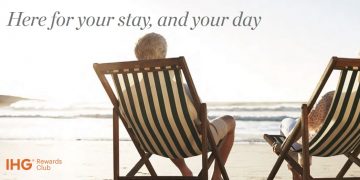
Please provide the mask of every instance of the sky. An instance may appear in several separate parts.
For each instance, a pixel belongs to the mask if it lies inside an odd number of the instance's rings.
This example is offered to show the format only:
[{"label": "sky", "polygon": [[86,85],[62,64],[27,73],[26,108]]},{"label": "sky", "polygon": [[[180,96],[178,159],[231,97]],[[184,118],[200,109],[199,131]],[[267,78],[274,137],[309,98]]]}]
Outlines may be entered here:
[{"label": "sky", "polygon": [[[107,1],[63,0],[49,1],[1,0],[0,5],[0,94],[12,95],[39,99],[80,102],[102,102],[108,99],[92,67],[92,63],[97,63],[132,60],[136,60],[133,50],[138,38],[149,32],[161,33],[168,41],[168,57],[185,56],[199,94],[203,101],[215,102],[272,101],[307,101],[315,87],[328,62],[332,56],[347,57],[359,57],[360,49],[360,1],[352,0],[339,1],[331,0],[293,2],[284,0],[270,1],[262,0],[258,1],[230,0],[216,1],[212,0],[152,1],[143,0]],[[74,26],[58,27],[48,31],[45,27],[7,26],[9,22],[10,12],[24,12],[24,16],[45,16],[50,19],[55,11],[59,11],[61,16],[126,16],[130,13],[135,16],[150,16],[154,24],[159,16],[184,16],[188,10],[190,16],[223,16],[236,17],[242,11],[245,16],[254,16],[262,18],[255,31],[245,27],[235,27],[230,24],[220,27],[198,27],[192,31],[187,27],[153,27],[143,30],[136,27],[85,27],[76,31]]]}]

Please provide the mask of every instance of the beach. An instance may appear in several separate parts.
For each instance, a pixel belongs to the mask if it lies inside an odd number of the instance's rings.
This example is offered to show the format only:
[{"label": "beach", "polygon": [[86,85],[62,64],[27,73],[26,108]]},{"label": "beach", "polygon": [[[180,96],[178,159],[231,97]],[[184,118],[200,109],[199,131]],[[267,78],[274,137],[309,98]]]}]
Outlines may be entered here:
[{"label": "beach", "polygon": [[[37,159],[47,160],[48,159],[60,159],[62,164],[56,164],[50,165],[52,170],[37,170],[34,162],[32,169],[26,171],[22,170],[4,171],[5,167],[5,163],[0,163],[0,179],[4,180],[19,179],[32,179],[36,180],[49,179],[100,180],[112,179],[112,141],[50,141],[46,140],[30,141],[20,141],[2,140],[0,157],[1,161],[10,158],[22,158]],[[236,143],[226,164],[226,168],[231,179],[239,180],[244,179],[266,179],[269,172],[276,159],[269,146],[265,144],[248,144]],[[313,158],[313,164],[311,168],[312,175],[316,177],[324,177],[335,176],[343,164],[346,160],[343,155],[327,158],[321,158],[317,157]],[[134,147],[130,141],[120,141],[120,173],[125,173],[135,164],[139,157]],[[179,173],[174,165],[167,159],[158,156],[154,156],[150,158],[158,175],[179,175]],[[197,156],[186,160],[190,167],[194,172],[198,172],[201,165],[201,157]],[[276,179],[291,179],[290,173],[287,170],[286,164],[283,164],[277,175]],[[352,166],[347,175],[354,176],[360,174],[360,170],[357,166]],[[142,168],[137,175],[147,175],[149,174],[145,168]],[[211,174],[212,168],[209,173]]]},{"label": "beach", "polygon": [[[40,180],[44,179],[97,180],[113,179],[112,140],[112,120],[111,107],[109,103],[91,104],[63,104],[59,105],[51,102],[32,100],[23,100],[6,107],[0,108],[0,180],[20,180],[25,179]],[[236,119],[235,142],[225,167],[231,179],[266,179],[277,157],[272,151],[271,147],[265,143],[262,137],[263,133],[278,134],[280,121],[285,117],[295,117],[299,112],[299,103],[272,102],[274,103],[233,103],[213,104],[208,107],[208,114],[210,118],[225,114],[233,115]],[[124,174],[129,171],[139,158],[138,154],[124,128],[120,122],[120,173]],[[314,157],[311,172],[314,177],[334,177],[346,160],[345,156],[336,156],[328,158],[322,158]],[[158,175],[179,175],[177,168],[167,159],[154,155],[150,158]],[[201,169],[201,156],[186,159],[195,175]],[[285,162],[278,173],[275,179],[292,179]],[[346,175],[350,176],[360,176],[360,168],[354,165]],[[10,170],[9,161],[18,162],[23,165],[17,171],[17,165],[13,165],[14,170]],[[146,169],[142,168],[137,175],[149,175]],[[208,175],[212,175],[212,168],[211,168]]]},{"label": "beach", "polygon": [[[145,150],[173,157],[180,157],[198,153],[201,143],[196,136],[201,135],[198,125],[208,125],[202,121],[207,118],[209,122],[224,116],[226,126],[212,124],[219,135],[227,133],[224,143],[232,134],[235,119],[234,142],[225,166],[231,180],[263,180],[267,178],[278,157],[264,139],[263,134],[280,135],[280,130],[286,129],[296,135],[292,125],[285,126],[284,119],[296,119],[302,130],[301,135],[307,139],[306,129],[308,124],[310,154],[328,155],[348,152],[360,146],[360,0],[338,1],[261,1],[229,0],[225,1],[189,0],[178,1],[114,0],[109,1],[65,0],[6,1],[0,1],[0,40],[0,68],[0,180],[113,180],[113,150],[114,128],[120,140],[120,176],[126,175],[139,160],[140,156],[127,131],[130,127]],[[325,158],[313,156],[310,170],[313,177],[335,177],[348,159],[344,154]],[[150,160],[159,176],[182,175],[171,160],[153,154]],[[201,155],[185,159],[195,176],[201,171]],[[281,180],[292,180],[292,174],[284,161],[275,178]],[[345,176],[360,180],[360,163],[355,160],[357,164],[353,164]],[[150,175],[146,167],[142,167],[136,175]],[[322,96],[335,90],[334,96],[328,101]],[[208,178],[212,177],[214,163],[210,168]],[[113,120],[117,115],[123,119]],[[223,153],[228,155],[225,147]]]}]

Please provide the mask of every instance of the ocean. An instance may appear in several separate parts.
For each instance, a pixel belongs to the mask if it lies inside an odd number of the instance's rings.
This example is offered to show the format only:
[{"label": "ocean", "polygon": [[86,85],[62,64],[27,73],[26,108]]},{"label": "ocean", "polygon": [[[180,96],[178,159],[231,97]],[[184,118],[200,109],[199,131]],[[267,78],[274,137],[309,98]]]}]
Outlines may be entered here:
[{"label": "ocean", "polygon": [[[110,103],[76,103],[70,104],[55,102],[51,102],[36,100],[22,100],[5,107],[0,108],[0,140],[59,140],[94,141],[112,141],[112,109]],[[262,136],[264,133],[275,134],[279,134],[279,129],[280,121],[287,117],[298,117],[300,114],[300,102],[240,102],[236,103],[208,103],[208,116],[210,120],[223,115],[232,115],[236,120],[235,142],[239,143],[264,143]],[[121,123],[120,132],[120,140],[129,141],[130,139]]]}]

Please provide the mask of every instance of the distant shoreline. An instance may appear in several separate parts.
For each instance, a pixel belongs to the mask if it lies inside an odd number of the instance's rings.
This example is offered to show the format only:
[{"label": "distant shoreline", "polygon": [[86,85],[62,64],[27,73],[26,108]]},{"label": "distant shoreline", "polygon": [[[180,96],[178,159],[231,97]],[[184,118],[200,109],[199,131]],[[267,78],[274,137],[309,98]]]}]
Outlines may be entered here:
[{"label": "distant shoreline", "polygon": [[218,106],[225,105],[229,106],[227,105],[258,105],[281,104],[301,104],[306,102],[296,101],[262,101],[243,101],[235,102],[237,101],[221,102],[213,102],[209,101],[211,102],[205,102],[209,105]]},{"label": "distant shoreline", "polygon": [[14,96],[4,95],[0,95],[0,107],[6,107],[11,105],[11,104],[21,100],[26,100],[27,98],[20,97]]},{"label": "distant shoreline", "polygon": [[[207,101],[208,106],[245,106],[252,105],[250,106],[269,105],[281,105],[288,104],[299,105],[299,108],[302,103],[306,103],[305,102],[297,101],[227,101],[229,102],[223,101]],[[6,95],[0,95],[0,108],[3,107],[7,107],[16,102],[23,100],[40,100],[38,99],[33,99],[16,96]],[[41,100],[39,101],[43,101],[45,100]]]}]

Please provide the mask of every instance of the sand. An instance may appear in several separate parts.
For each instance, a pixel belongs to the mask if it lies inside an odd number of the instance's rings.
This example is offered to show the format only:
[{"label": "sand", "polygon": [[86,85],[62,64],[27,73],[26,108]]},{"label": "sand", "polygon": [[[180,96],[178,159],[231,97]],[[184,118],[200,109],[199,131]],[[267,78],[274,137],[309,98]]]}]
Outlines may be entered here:
[{"label": "sand", "polygon": [[[0,153],[0,179],[4,180],[17,179],[32,179],[36,180],[49,179],[66,179],[97,180],[112,179],[112,141],[8,141],[0,141],[1,146]],[[232,151],[226,166],[231,179],[265,179],[277,157],[271,152],[271,148],[265,144],[235,144]],[[314,158],[311,170],[314,176],[319,177],[334,176],[342,165],[346,160],[343,155],[329,158]],[[120,150],[122,154],[121,159],[121,173],[126,173],[138,159],[138,155],[131,142],[122,140]],[[155,156],[150,159],[159,175],[177,175],[179,173],[172,163],[167,159]],[[19,159],[34,159],[31,170],[5,170],[6,159]],[[39,164],[37,164],[38,159],[43,160],[61,160],[61,164],[50,164],[50,170],[37,170]],[[186,160],[195,173],[199,171],[201,164],[200,156]],[[285,164],[281,168],[276,179],[292,179]],[[347,175],[350,176],[360,176],[360,168],[353,165]],[[144,167],[139,174],[149,174]],[[46,164],[39,167],[46,167]]]}]

